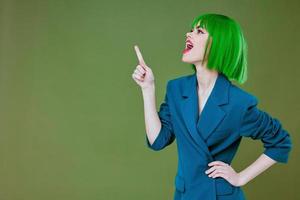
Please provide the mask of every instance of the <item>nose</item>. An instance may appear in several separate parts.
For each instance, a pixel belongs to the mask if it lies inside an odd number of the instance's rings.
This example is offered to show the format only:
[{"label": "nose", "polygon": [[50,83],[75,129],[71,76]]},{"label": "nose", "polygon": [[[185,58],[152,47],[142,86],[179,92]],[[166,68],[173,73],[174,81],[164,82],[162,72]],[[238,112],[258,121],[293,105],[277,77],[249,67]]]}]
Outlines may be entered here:
[{"label": "nose", "polygon": [[187,32],[186,34],[186,38],[191,38],[191,36],[192,32]]},{"label": "nose", "polygon": [[189,36],[190,32],[187,32],[186,35],[187,39]]}]

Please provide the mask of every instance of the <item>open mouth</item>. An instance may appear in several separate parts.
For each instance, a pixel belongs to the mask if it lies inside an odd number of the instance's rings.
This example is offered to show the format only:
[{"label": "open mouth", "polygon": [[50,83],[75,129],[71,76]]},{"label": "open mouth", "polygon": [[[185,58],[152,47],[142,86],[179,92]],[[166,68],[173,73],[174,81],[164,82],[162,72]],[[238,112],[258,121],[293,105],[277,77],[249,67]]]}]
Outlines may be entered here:
[{"label": "open mouth", "polygon": [[187,40],[185,48],[183,51],[183,53],[185,53],[189,51],[193,48],[193,43],[192,45],[191,41]]},{"label": "open mouth", "polygon": [[187,44],[186,42],[186,49],[192,49],[193,48],[193,44],[188,42]]}]

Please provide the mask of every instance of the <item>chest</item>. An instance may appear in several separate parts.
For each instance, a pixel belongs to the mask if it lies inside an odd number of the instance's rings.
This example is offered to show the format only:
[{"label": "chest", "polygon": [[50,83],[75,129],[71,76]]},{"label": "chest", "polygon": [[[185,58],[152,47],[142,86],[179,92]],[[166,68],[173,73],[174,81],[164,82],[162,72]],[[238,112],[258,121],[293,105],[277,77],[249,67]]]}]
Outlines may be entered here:
[{"label": "chest", "polygon": [[209,97],[211,92],[211,90],[209,90],[205,92],[200,92],[198,89],[197,94],[198,110],[199,116],[200,116],[202,112]]}]

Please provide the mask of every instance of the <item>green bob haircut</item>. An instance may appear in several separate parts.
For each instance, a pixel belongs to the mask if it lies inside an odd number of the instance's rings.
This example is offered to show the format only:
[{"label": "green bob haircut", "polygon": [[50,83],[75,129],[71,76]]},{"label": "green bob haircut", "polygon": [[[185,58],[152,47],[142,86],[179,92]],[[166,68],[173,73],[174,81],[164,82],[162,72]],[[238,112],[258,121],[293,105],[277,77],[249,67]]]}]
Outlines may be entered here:
[{"label": "green bob haircut", "polygon": [[[219,14],[212,14],[210,13],[201,15],[195,18],[192,23],[192,30],[200,23],[200,27],[205,29],[209,32],[209,37],[207,41],[204,54],[204,58],[208,57],[207,62],[207,67],[210,69],[214,69],[224,74],[228,79],[237,81],[239,84],[243,84],[247,79],[247,55],[248,49],[247,44],[242,32],[241,28],[237,22],[230,18],[226,16]],[[195,64],[192,64],[192,67],[195,73],[196,71]],[[208,47],[210,40],[211,42],[209,52],[208,52]],[[203,59],[202,61],[202,62],[206,59]]]}]

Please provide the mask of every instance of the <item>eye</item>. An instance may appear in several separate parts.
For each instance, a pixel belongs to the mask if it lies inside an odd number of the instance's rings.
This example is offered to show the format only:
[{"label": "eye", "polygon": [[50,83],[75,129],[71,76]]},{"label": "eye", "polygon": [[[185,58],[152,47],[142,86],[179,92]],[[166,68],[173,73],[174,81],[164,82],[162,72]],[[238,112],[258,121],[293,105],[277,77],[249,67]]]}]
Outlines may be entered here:
[{"label": "eye", "polygon": [[204,32],[199,29],[198,28],[197,33],[201,33],[200,32],[203,34]]},{"label": "eye", "polygon": [[[202,33],[203,34],[205,32],[201,31],[203,30],[197,29],[197,33]],[[190,32],[193,32],[193,29],[191,29]]]}]

